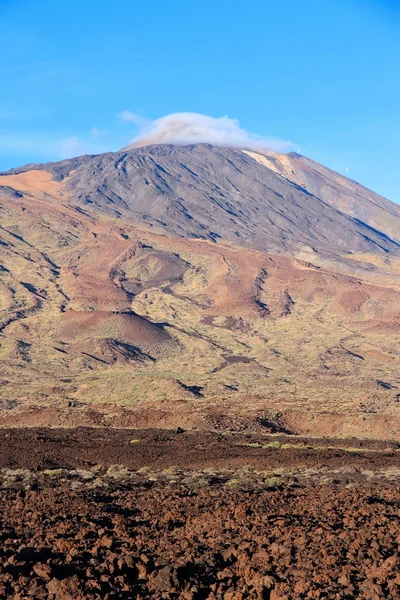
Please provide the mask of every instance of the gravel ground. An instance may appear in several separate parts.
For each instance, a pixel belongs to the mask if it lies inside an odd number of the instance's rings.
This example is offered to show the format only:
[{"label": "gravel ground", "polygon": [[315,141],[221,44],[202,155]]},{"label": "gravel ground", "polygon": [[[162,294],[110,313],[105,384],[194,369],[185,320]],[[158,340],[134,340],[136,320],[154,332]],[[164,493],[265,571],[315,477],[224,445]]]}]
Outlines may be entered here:
[{"label": "gravel ground", "polygon": [[[3,430],[0,434],[0,599],[107,600],[148,598],[193,600],[298,599],[332,598],[337,599],[398,599],[400,595],[400,472],[396,448],[383,444],[346,442],[347,451],[343,451],[344,441],[319,441],[292,440],[303,448],[285,447],[285,439],[259,440],[166,432],[113,432],[95,431],[85,437],[85,431]],[[221,466],[209,467],[210,451]],[[147,455],[143,450],[144,440],[148,446]]]}]

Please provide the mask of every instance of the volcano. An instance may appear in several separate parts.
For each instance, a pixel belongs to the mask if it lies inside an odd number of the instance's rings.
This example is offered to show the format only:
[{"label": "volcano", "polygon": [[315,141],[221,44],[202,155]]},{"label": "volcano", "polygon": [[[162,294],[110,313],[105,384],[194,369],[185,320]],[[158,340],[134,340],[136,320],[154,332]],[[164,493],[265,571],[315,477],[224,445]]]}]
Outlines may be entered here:
[{"label": "volcano", "polygon": [[0,348],[2,359],[0,424],[53,425],[106,423],[121,426],[253,429],[265,427],[294,433],[398,438],[400,387],[398,336],[400,332],[400,207],[358,184],[298,154],[198,143],[157,143],[149,139],[117,152],[17,168],[0,175]]}]

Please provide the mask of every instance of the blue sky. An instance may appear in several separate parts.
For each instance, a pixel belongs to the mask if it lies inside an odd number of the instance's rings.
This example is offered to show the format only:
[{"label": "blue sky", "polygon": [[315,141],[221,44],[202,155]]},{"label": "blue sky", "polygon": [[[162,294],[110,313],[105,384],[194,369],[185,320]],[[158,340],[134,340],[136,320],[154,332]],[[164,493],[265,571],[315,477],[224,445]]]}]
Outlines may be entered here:
[{"label": "blue sky", "polygon": [[194,112],[217,117],[226,115],[239,120],[242,128],[265,137],[291,141],[294,149],[353,178],[400,203],[400,0],[255,0],[251,2],[203,0],[195,3],[180,0],[111,2],[86,0],[62,2],[43,0],[0,0],[0,170],[27,163],[53,160],[86,152],[98,152],[120,149],[136,135],[138,125],[118,117],[125,110],[151,120],[176,112]]}]

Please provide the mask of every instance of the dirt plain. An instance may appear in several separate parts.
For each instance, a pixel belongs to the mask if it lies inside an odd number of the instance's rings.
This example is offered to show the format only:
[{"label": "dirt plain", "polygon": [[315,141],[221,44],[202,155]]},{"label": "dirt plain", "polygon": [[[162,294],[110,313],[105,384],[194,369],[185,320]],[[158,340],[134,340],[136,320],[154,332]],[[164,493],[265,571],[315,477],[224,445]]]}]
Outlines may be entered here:
[{"label": "dirt plain", "polygon": [[68,600],[157,599],[280,599],[331,598],[396,599],[400,595],[399,555],[400,476],[398,443],[272,435],[230,434],[157,430],[74,429],[70,430],[32,429],[0,429],[0,598]]}]

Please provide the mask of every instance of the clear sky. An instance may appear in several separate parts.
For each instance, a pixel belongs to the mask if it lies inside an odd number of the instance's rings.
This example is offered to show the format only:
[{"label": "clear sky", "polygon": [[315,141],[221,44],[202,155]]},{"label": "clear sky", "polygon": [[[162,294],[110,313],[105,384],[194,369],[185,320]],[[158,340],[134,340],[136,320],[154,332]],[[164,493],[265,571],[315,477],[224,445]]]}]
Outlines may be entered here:
[{"label": "clear sky", "polygon": [[216,117],[227,116],[238,119],[241,126],[252,133],[291,142],[294,149],[356,180],[400,203],[400,0],[251,0],[204,0],[195,3],[184,0],[127,0],[123,2],[84,0],[0,0],[0,170],[31,162],[40,162],[85,153],[119,149],[129,143],[137,131],[137,124],[117,116],[126,110],[151,120],[176,112],[194,112]]}]

